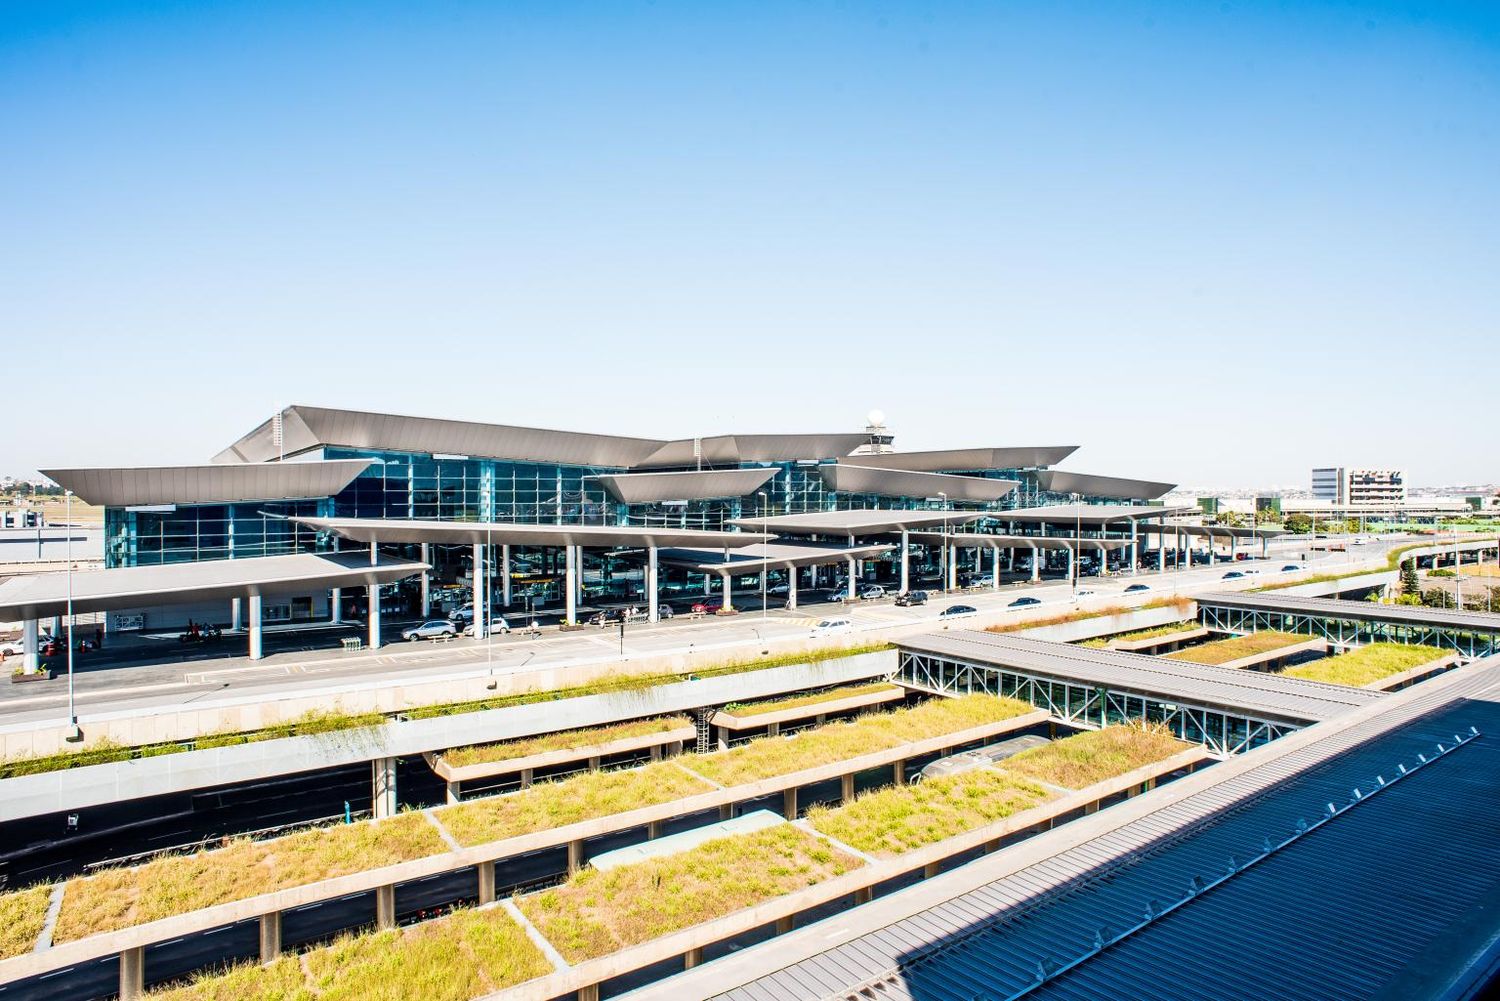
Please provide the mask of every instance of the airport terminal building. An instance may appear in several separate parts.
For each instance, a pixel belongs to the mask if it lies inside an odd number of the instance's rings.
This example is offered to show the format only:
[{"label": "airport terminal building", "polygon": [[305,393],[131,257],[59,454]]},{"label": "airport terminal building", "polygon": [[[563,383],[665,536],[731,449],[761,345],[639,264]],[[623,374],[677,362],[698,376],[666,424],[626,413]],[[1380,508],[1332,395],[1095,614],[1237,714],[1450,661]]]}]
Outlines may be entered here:
[{"label": "airport terminal building", "polygon": [[[122,594],[111,590],[111,628],[171,628],[192,618],[241,626],[241,601],[176,589],[173,576],[210,563],[241,569],[261,582],[243,594],[257,606],[256,620],[273,622],[436,614],[468,592],[476,576],[491,582],[476,598],[527,612],[557,604],[570,622],[585,602],[640,599],[656,617],[659,596],[719,593],[728,607],[734,589],[765,574],[796,598],[796,588],[878,582],[905,590],[919,573],[991,572],[1010,571],[1086,561],[1096,569],[1137,564],[1145,533],[1154,529],[1160,549],[1168,510],[1158,502],[1173,484],[1057,469],[1077,446],[1011,446],[899,452],[882,425],[850,433],[729,435],[661,440],[300,406],[284,409],[200,466],[50,469],[43,472],[86,502],[105,507],[105,579],[130,584]],[[334,587],[352,572],[356,553],[413,567],[407,576],[379,582],[381,601],[368,608],[366,587]],[[277,572],[274,560],[301,555],[337,561],[331,572],[265,585]],[[0,584],[0,610],[40,612],[44,600],[7,600]]]}]

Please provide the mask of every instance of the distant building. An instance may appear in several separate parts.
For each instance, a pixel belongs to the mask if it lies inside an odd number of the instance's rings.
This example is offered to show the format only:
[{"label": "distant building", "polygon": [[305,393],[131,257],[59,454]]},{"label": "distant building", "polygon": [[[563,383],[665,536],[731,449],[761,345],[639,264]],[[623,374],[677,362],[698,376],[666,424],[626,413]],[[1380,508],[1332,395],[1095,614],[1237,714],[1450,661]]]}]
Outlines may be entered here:
[{"label": "distant building", "polygon": [[1314,498],[1339,507],[1368,508],[1392,508],[1405,505],[1407,498],[1404,470],[1381,470],[1338,467],[1324,467],[1312,469],[1312,488]]},{"label": "distant building", "polygon": [[1278,518],[1283,514],[1282,505],[1282,498],[1278,495],[1257,495],[1254,502],[1256,514],[1269,514]]},{"label": "distant building", "polygon": [[1220,509],[1220,498],[1216,497],[1197,497],[1197,504],[1202,513],[1206,515],[1216,515]]}]

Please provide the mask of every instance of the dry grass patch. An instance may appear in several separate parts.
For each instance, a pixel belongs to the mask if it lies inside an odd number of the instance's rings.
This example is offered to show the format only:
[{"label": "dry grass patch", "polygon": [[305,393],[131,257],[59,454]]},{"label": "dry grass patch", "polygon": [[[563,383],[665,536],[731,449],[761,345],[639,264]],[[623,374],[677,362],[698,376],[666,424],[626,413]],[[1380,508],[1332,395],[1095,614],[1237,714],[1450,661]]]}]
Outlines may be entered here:
[{"label": "dry grass patch", "polygon": [[859,850],[885,858],[951,838],[1031,808],[1052,797],[1044,788],[1023,779],[984,768],[910,785],[893,787],[861,795],[848,805],[834,808],[818,807],[808,811],[807,818],[815,829]]},{"label": "dry grass patch", "polygon": [[247,964],[198,978],[190,984],[149,993],[153,1001],[331,1001],[466,1001],[551,972],[552,968],[522,929],[503,910],[489,908],[482,910],[459,910],[448,916],[400,930],[345,936],[302,957],[284,957],[265,967]]},{"label": "dry grass patch", "polygon": [[739,718],[746,718],[772,712],[776,712],[870,694],[902,690],[901,686],[884,682],[846,686],[814,694],[741,704],[730,704],[725,711]]},{"label": "dry grass patch", "polygon": [[1019,716],[1035,709],[1023,701],[983,694],[973,694],[954,699],[934,698],[917,706],[863,715],[854,720],[832,723],[785,737],[763,737],[731,749],[708,754],[683,756],[683,765],[727,787],[811,768]]},{"label": "dry grass patch", "polygon": [[708,784],[682,771],[671,762],[660,762],[636,769],[590,772],[553,782],[542,782],[516,793],[465,802],[436,812],[445,828],[463,845],[480,844],[663,803],[713,790]]},{"label": "dry grass patch", "polygon": [[51,886],[40,885],[0,895],[0,960],[30,952],[33,948],[45,922],[45,918],[51,895]]},{"label": "dry grass patch", "polygon": [[1172,756],[1194,746],[1177,739],[1166,727],[1159,724],[1140,724],[1133,723],[1106,727],[1097,731],[1086,731],[1013,756],[1003,761],[1000,767],[1007,772],[1045,783],[1073,790],[1078,790]]},{"label": "dry grass patch", "polygon": [[1208,665],[1220,665],[1242,658],[1271,652],[1280,648],[1307,642],[1315,637],[1309,635],[1290,633],[1271,630],[1265,630],[1242,636],[1205,643],[1164,655],[1164,658]]},{"label": "dry grass patch", "polygon": [[1355,687],[1362,687],[1444,657],[1446,652],[1435,648],[1394,643],[1373,643],[1343,654],[1327,657],[1305,664],[1292,667],[1281,672],[1284,676]]},{"label": "dry grass patch", "polygon": [[689,851],[604,871],[585,869],[566,884],[516,901],[525,914],[571,964],[595,958],[693,926],[795,891],[858,868],[862,863],[799,828],[783,824],[751,833],[708,841]]},{"label": "dry grass patch", "polygon": [[553,751],[585,748],[634,737],[640,737],[692,726],[692,720],[684,716],[667,716],[542,735],[535,737],[492,744],[463,747],[443,753],[442,758],[448,765],[456,767],[505,761]]},{"label": "dry grass patch", "polygon": [[435,829],[420,813],[406,813],[384,820],[318,828],[267,841],[235,840],[223,848],[186,855],[166,856],[135,867],[108,870],[69,881],[54,937],[55,941],[69,941],[265,893],[446,852],[449,848]]},{"label": "dry grass patch", "polygon": [[1136,641],[1170,636],[1177,633],[1193,632],[1202,627],[1196,620],[1185,620],[1155,627],[1137,630],[1105,637],[1099,637],[1083,641],[1078,645],[1090,648],[1106,648],[1111,641]]}]

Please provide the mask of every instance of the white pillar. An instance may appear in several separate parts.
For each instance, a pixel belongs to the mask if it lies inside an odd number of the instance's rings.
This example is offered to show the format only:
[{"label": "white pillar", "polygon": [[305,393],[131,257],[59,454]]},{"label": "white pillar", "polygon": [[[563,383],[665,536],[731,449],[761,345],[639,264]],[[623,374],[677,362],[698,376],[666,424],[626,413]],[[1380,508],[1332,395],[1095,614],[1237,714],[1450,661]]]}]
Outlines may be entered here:
[{"label": "white pillar", "polygon": [[1070,582],[1074,579],[1075,567],[1075,544],[1070,544],[1067,548],[1067,578]]},{"label": "white pillar", "polygon": [[261,659],[263,655],[262,648],[262,595],[253,593],[249,598],[248,635],[249,659]]},{"label": "white pillar", "polygon": [[1130,523],[1131,527],[1130,562],[1130,574],[1135,575],[1138,571],[1138,525],[1135,519],[1132,519]]},{"label": "white pillar", "polygon": [[788,568],[788,597],[786,606],[789,610],[797,608],[798,588],[798,569],[794,566]]},{"label": "white pillar", "polygon": [[856,587],[855,564],[856,561],[851,557],[846,557],[848,573],[847,590],[847,599],[854,600],[857,595]]},{"label": "white pillar", "polygon": [[[1107,555],[1108,551],[1104,544],[1100,543],[1099,547],[1100,551],[1100,563],[1099,576],[1104,576],[1107,568]],[[1132,556],[1134,553],[1134,543],[1133,542],[1131,548]]]},{"label": "white pillar", "polygon": [[956,589],[957,564],[957,545],[949,545],[947,549],[946,562],[946,585],[948,590],[952,590]]},{"label": "white pillar", "polygon": [[[425,620],[430,614],[430,570],[425,569],[421,572],[420,581],[420,599],[421,615]],[[420,543],[420,560],[425,564],[431,564],[430,543]]]},{"label": "white pillar", "polygon": [[1165,569],[1165,533],[1158,533],[1158,573],[1164,573]]},{"label": "white pillar", "polygon": [[900,567],[900,581],[899,592],[906,593],[909,589],[909,531],[903,528],[901,532]]},{"label": "white pillar", "polygon": [[1237,539],[1231,528],[1230,535],[1230,558],[1231,562],[1235,561],[1237,554]]},{"label": "white pillar", "polygon": [[721,574],[722,584],[722,596],[721,601],[723,609],[728,609],[732,607],[732,577],[730,573],[726,572]]},{"label": "white pillar", "polygon": [[1000,590],[1001,581],[1000,558],[1000,547],[996,544],[991,543],[992,557],[992,590],[996,591]]},{"label": "white pillar", "polygon": [[1042,550],[1034,544],[1031,544],[1032,558],[1032,574],[1031,579],[1033,583],[1040,581]]},{"label": "white pillar", "polygon": [[238,597],[231,598],[231,632],[239,632],[242,628],[242,599]]},{"label": "white pillar", "polygon": [[503,543],[501,561],[502,593],[502,604],[507,610],[512,603],[511,549],[511,545]]},{"label": "white pillar", "polygon": [[372,761],[372,814],[377,819],[394,816],[398,810],[398,798],[396,760],[394,757],[377,758]]},{"label": "white pillar", "polygon": [[[340,624],[342,620],[342,591],[338,587],[330,590],[331,624]],[[333,539],[333,547],[335,554],[341,551],[340,538],[336,535]]]},{"label": "white pillar", "polygon": [[582,605],[584,596],[584,586],[583,575],[584,571],[583,546],[575,546],[575,570],[576,605]]},{"label": "white pillar", "polygon": [[645,581],[648,604],[648,621],[654,623],[659,621],[658,546],[652,545],[648,547],[648,556]]},{"label": "white pillar", "polygon": [[[368,645],[370,649],[377,649],[381,646],[380,627],[381,612],[380,607],[379,585],[372,581],[368,587]],[[369,548],[370,565],[375,566],[378,562],[378,541],[372,537]]]},{"label": "white pillar", "polygon": [[39,624],[37,619],[28,619],[23,621],[23,674],[36,674],[39,670]]},{"label": "white pillar", "polygon": [[575,624],[577,601],[576,582],[579,575],[576,560],[575,546],[565,546],[565,616],[564,623],[570,625]]},{"label": "white pillar", "polygon": [[480,543],[473,543],[471,556],[473,569],[472,576],[472,601],[474,616],[474,634],[476,638],[483,638],[486,634],[489,620],[487,612],[488,588],[485,559],[485,547]]}]

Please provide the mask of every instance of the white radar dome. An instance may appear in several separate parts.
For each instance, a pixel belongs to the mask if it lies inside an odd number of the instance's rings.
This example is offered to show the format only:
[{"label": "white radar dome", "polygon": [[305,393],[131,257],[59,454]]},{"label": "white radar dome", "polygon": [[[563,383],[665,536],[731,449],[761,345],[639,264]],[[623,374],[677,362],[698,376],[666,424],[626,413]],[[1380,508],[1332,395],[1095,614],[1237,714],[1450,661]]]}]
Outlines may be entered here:
[{"label": "white radar dome", "polygon": [[867,416],[867,421],[870,426],[879,426],[884,424],[885,420],[885,415],[882,410],[874,409],[869,412]]}]

